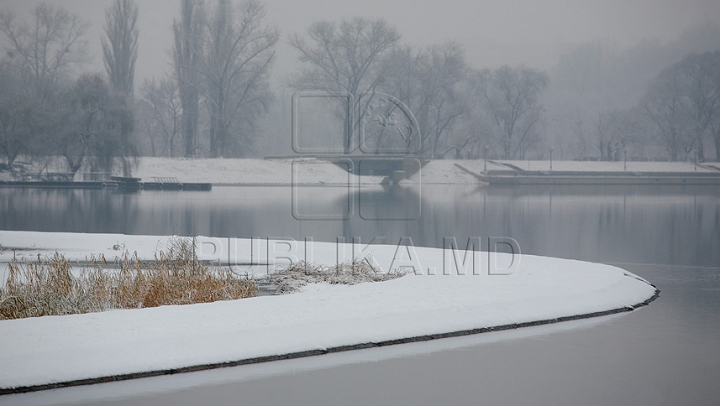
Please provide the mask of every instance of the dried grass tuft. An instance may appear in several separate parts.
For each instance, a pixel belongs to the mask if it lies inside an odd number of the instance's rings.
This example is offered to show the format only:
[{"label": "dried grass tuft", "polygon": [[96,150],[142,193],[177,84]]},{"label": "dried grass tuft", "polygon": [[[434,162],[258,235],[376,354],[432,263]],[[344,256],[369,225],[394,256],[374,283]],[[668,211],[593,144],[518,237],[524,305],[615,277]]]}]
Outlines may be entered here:
[{"label": "dried grass tuft", "polygon": [[302,261],[276,271],[267,276],[267,281],[276,287],[276,291],[281,294],[293,292],[310,283],[322,283],[351,285],[360,283],[385,281],[397,278],[404,275],[404,273],[385,273],[374,267],[366,260],[353,260],[353,261],[331,266],[322,266],[306,263]]},{"label": "dried grass tuft", "polygon": [[125,250],[123,256],[109,263],[104,256],[90,257],[90,264],[83,267],[78,276],[74,275],[72,264],[59,253],[48,259],[38,258],[36,262],[18,261],[9,264],[9,275],[4,288],[0,288],[0,319],[14,319],[18,318],[87,313],[126,308],[144,308],[165,305],[175,305],[212,302],[222,300],[231,300],[257,296],[257,286],[254,280],[239,277],[227,268],[213,267],[198,261],[195,254],[192,239],[172,239],[166,251],[156,253],[154,261],[144,263]]}]

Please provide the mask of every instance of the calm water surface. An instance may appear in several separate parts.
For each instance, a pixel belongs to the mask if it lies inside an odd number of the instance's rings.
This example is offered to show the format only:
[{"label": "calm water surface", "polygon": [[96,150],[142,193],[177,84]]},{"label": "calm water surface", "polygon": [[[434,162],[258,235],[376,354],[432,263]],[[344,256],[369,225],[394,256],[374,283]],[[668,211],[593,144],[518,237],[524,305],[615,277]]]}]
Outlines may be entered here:
[{"label": "calm water surface", "polygon": [[[525,253],[617,264],[650,280],[662,291],[660,298],[639,311],[586,326],[488,342],[469,342],[405,356],[383,357],[311,367],[317,360],[297,360],[276,372],[249,378],[205,380],[202,373],[99,386],[8,397],[8,403],[165,404],[227,404],[359,405],[375,404],[604,405],[716,405],[720,400],[720,282],[720,190],[708,188],[676,187],[560,187],[488,188],[426,185],[419,189],[350,191],[340,188],[303,188],[293,191],[285,187],[245,188],[238,187],[216,188],[211,192],[147,192],[125,194],[109,191],[81,191],[0,189],[0,230],[18,230],[201,235],[236,237],[311,237],[318,241],[358,237],[365,241],[381,237],[392,245],[408,235],[417,246],[441,246],[443,237],[454,236],[461,242],[470,236],[504,236],[516,238]],[[323,220],[297,220],[319,217],[336,218]],[[183,384],[167,386],[174,379]],[[113,396],[119,386],[126,389]]]},{"label": "calm water surface", "polygon": [[[128,194],[99,190],[0,189],[0,230],[58,231],[158,235],[174,234],[225,237],[286,237],[299,239],[311,237],[318,241],[336,241],[337,237],[358,238],[364,241],[384,236],[384,243],[397,244],[402,237],[411,237],[414,245],[441,247],[444,236],[454,236],[461,242],[472,236],[502,236],[515,238],[525,253],[602,262],[648,263],[715,267],[720,265],[720,190],[694,187],[534,187],[512,188],[425,185],[422,190],[406,189],[394,190],[370,189],[359,194],[343,188],[297,188],[295,195],[289,187],[217,187],[211,192],[144,192]],[[328,220],[306,220],[323,215]]]}]

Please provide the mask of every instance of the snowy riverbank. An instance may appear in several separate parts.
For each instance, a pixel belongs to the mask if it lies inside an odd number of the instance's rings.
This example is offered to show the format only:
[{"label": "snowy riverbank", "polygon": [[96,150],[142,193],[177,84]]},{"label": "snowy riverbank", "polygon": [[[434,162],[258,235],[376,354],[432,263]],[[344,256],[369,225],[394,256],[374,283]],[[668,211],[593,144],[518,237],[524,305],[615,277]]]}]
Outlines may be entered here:
[{"label": "snowy riverbank", "polygon": [[[382,181],[382,176],[362,176],[350,175],[342,169],[330,163],[309,158],[305,159],[266,160],[260,159],[206,159],[158,158],[144,157],[133,175],[151,182],[153,177],[175,177],[182,182],[211,183],[215,185],[246,185],[258,184],[271,185],[314,184],[318,185],[377,184]],[[532,172],[546,172],[550,170],[549,161],[531,161],[489,160],[434,160],[424,165],[419,173],[411,175],[409,181],[424,184],[485,184],[478,176],[486,170],[491,174],[521,174],[525,171]],[[712,162],[696,165],[692,162],[626,162],[564,161],[552,161],[552,171],[558,173],[603,173],[610,176],[626,173],[672,173],[680,175],[707,174],[720,174],[720,164]]]},{"label": "snowy riverbank", "polygon": [[351,181],[353,185],[359,181],[364,183],[379,184],[383,177],[359,177],[348,173],[334,164],[313,159],[281,160],[243,159],[157,158],[145,157],[140,159],[137,169],[133,171],[133,176],[141,178],[145,181],[152,181],[154,177],[176,177],[180,182],[195,183],[211,183],[215,185],[283,185],[298,184],[333,185],[346,185]]},{"label": "snowy riverbank", "polygon": [[[110,380],[190,370],[198,366],[219,366],[295,357],[442,337],[450,333],[467,334],[561,320],[607,312],[627,310],[644,303],[656,294],[655,288],[645,281],[621,269],[611,266],[538,256],[498,254],[489,261],[513,272],[505,275],[488,275],[488,255],[484,252],[469,263],[464,275],[458,275],[454,260],[444,264],[442,249],[379,245],[364,247],[363,256],[368,255],[386,272],[398,267],[413,271],[407,275],[390,281],[349,286],[339,285],[308,285],[299,293],[196,305],[175,306],[75,315],[0,321],[0,336],[4,350],[0,354],[0,389],[50,385],[105,377]],[[156,248],[165,246],[167,237],[0,231],[1,263],[21,254],[28,257],[59,251],[76,260],[81,260],[91,253],[104,253],[109,259],[118,252],[112,247],[122,243],[143,258],[151,257]],[[283,256],[311,254],[313,263],[334,264],[339,252],[350,256],[351,247],[317,242],[306,247],[301,243],[270,242],[252,245],[249,240],[199,238],[197,242],[200,259],[224,259],[230,247],[231,262],[280,264]],[[458,252],[456,261],[462,265],[465,252]],[[275,260],[262,247],[273,247]],[[267,268],[260,266],[254,272],[265,272]]]},{"label": "snowy riverbank", "polygon": [[[310,158],[264,160],[260,159],[206,159],[160,158],[143,157],[139,161],[139,165],[132,175],[151,182],[154,177],[175,177],[182,182],[211,183],[215,185],[288,185],[293,184],[316,185],[379,184],[384,176],[360,176],[349,174],[339,167],[331,163]],[[419,173],[413,175],[409,180],[426,184],[483,184],[476,177],[456,165],[459,164],[478,174],[483,170],[483,161],[435,160],[427,163]],[[500,165],[489,164],[491,168],[500,169],[506,168]]]},{"label": "snowy riverbank", "polygon": [[[280,159],[236,158],[188,158],[140,157],[132,175],[146,182],[152,182],[159,178],[175,178],[182,183],[209,183],[217,186],[226,185],[336,185],[379,184],[384,176],[358,176],[347,172],[334,164],[313,158]],[[420,172],[411,175],[408,181],[425,184],[486,184],[480,177],[487,169],[488,175],[521,175],[527,172],[550,172],[550,161],[468,160],[449,160],[432,160],[423,166]],[[560,175],[564,173],[596,173],[611,176],[642,173],[672,173],[677,175],[720,174],[720,163],[708,162],[696,165],[692,162],[626,162],[564,161],[552,161],[552,173]],[[62,172],[66,170],[63,159],[56,158],[23,166],[23,171],[29,173],[45,171]],[[9,171],[0,172],[0,181],[14,180]],[[75,178],[79,181],[84,177],[79,173]]]}]

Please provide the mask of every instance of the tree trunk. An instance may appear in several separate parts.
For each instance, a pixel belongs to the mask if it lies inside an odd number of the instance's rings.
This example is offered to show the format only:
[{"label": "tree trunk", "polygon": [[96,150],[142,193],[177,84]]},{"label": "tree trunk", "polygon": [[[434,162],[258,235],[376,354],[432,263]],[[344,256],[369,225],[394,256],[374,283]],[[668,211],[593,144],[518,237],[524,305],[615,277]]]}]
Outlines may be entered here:
[{"label": "tree trunk", "polygon": [[181,101],[182,106],[183,134],[185,150],[185,157],[192,157],[194,153],[195,142],[197,130],[197,124],[199,112],[197,91],[193,89],[188,89],[189,86],[186,85],[184,90],[180,90],[185,94]]},{"label": "tree trunk", "polygon": [[216,139],[217,131],[217,123],[218,123],[216,107],[210,107],[210,131],[209,136],[210,146],[209,150],[211,158],[217,157],[217,137]]},{"label": "tree trunk", "polygon": [[699,162],[703,162],[705,160],[704,153],[704,144],[702,140],[702,138],[698,138],[697,158],[697,159]]}]

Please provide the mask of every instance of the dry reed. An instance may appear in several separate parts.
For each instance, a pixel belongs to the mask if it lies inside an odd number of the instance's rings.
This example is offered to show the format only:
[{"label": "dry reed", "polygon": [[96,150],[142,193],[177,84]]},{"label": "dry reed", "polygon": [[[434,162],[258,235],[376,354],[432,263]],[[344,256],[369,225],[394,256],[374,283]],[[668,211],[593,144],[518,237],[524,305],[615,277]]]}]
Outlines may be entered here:
[{"label": "dry reed", "polygon": [[198,261],[195,254],[192,239],[177,238],[170,241],[167,252],[160,251],[155,255],[155,259],[146,263],[125,251],[123,255],[110,263],[103,256],[91,257],[88,265],[83,266],[78,276],[73,274],[73,265],[62,255],[56,252],[52,258],[42,259],[39,255],[36,261],[15,261],[9,264],[9,275],[4,287],[0,289],[0,319],[9,319],[55,315],[77,314],[127,308],[144,308],[165,305],[175,305],[212,302],[222,300],[231,300],[256,296],[257,286],[254,280],[239,277],[227,268],[214,267]]},{"label": "dry reed", "polygon": [[276,293],[289,293],[297,290],[309,283],[321,283],[353,285],[358,283],[387,281],[404,275],[404,273],[384,273],[372,266],[367,260],[355,260],[331,266],[322,266],[300,262],[293,264],[286,268],[274,271],[266,277],[267,281],[276,287]]}]

